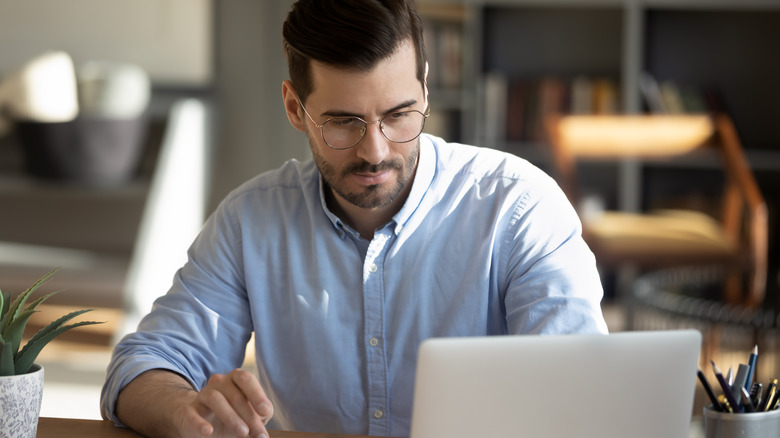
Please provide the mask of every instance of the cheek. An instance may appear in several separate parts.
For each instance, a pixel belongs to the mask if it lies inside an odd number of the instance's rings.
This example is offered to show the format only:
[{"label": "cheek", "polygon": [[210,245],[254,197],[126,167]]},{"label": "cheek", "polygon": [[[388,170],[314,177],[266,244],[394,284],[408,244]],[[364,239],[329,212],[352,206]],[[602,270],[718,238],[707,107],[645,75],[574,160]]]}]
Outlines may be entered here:
[{"label": "cheek", "polygon": [[324,143],[318,130],[316,131],[311,131],[307,124],[305,130],[308,140],[311,151],[314,157],[318,159],[318,161],[325,160],[330,161],[329,153],[333,150]]},{"label": "cheek", "polygon": [[419,153],[419,140],[417,140],[407,143],[403,143],[395,144],[395,146],[392,150],[393,159],[403,161],[405,165],[414,164],[416,163]]},{"label": "cheek", "polygon": [[407,179],[411,174],[413,174],[415,169],[416,169],[419,157],[419,142],[412,142],[414,145],[411,150],[407,152],[405,161],[406,171],[406,175]]},{"label": "cheek", "polygon": [[336,156],[339,152],[332,149],[315,138],[309,137],[309,145],[315,162],[322,173],[331,184],[335,181],[331,180],[336,177],[343,159]]}]

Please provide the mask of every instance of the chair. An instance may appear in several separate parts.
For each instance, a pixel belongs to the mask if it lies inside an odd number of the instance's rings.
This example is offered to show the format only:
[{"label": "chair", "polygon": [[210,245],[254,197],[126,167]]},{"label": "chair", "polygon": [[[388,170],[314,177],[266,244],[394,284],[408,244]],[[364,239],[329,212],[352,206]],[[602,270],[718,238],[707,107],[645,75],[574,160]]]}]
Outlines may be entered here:
[{"label": "chair", "polygon": [[764,299],[767,268],[768,213],[766,204],[744,155],[740,141],[730,118],[724,115],[552,115],[545,122],[554,157],[554,165],[559,183],[575,207],[580,199],[577,170],[578,163],[584,160],[608,161],[615,160],[671,160],[678,157],[718,152],[725,183],[719,203],[721,211],[719,217],[693,210],[667,210],[632,212],[605,211],[592,217],[581,214],[583,222],[583,235],[602,267],[614,269],[624,266],[645,269],[687,265],[717,264],[723,266],[727,273],[723,298],[727,303],[753,308],[761,305]]}]

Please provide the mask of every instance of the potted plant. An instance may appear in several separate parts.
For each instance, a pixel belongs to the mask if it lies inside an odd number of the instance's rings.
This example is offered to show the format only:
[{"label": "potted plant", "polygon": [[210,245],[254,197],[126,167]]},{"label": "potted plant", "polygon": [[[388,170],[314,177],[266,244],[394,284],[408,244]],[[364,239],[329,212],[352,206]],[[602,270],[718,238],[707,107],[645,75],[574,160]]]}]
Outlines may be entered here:
[{"label": "potted plant", "polygon": [[61,334],[76,327],[102,323],[95,321],[83,321],[67,324],[72,319],[91,310],[87,309],[71,312],[51,322],[28,340],[24,347],[20,348],[24,331],[28,321],[42,303],[59,291],[53,292],[25,305],[33,292],[49,279],[60,268],[56,268],[41,278],[11,301],[10,294],[0,293],[0,436],[27,438],[35,438],[43,391],[43,366],[34,362],[46,344]]}]

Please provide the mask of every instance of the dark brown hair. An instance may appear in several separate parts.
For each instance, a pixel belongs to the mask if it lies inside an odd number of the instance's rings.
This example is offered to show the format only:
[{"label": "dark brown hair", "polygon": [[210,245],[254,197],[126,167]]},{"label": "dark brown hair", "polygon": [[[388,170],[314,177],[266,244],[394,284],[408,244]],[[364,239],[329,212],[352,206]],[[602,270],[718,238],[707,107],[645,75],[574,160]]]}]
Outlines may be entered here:
[{"label": "dark brown hair", "polygon": [[423,40],[423,28],[413,0],[299,0],[294,4],[283,25],[282,31],[290,78],[302,103],[313,90],[309,61],[314,60],[334,67],[351,70],[369,70],[392,55],[403,42],[409,40],[413,42],[416,53],[417,69],[416,74],[420,84],[424,84],[426,59]]}]

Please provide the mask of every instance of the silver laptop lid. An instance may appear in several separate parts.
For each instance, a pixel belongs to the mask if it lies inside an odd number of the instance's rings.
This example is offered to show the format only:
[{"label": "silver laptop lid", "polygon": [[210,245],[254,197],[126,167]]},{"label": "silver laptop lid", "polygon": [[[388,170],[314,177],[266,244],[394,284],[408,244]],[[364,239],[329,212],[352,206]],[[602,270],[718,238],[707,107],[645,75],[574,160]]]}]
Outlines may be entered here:
[{"label": "silver laptop lid", "polygon": [[510,437],[657,438],[688,437],[702,334],[694,330],[623,332],[601,335],[509,336],[429,339],[422,344],[419,351],[412,418],[411,438],[506,438]]}]

